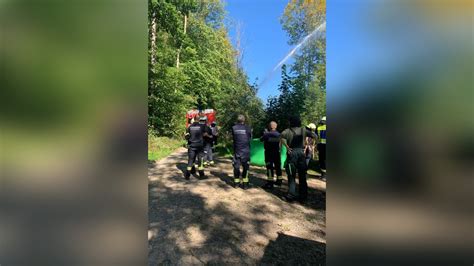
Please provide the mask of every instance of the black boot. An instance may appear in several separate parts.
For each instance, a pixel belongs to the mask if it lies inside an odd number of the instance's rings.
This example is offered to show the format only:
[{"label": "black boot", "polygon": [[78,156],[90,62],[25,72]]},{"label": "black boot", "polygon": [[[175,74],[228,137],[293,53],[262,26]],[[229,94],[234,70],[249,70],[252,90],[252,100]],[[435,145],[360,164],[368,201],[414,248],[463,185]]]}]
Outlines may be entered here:
[{"label": "black boot", "polygon": [[185,175],[185,179],[188,180],[190,179],[190,176],[191,174],[189,170],[186,170]]},{"label": "black boot", "polygon": [[284,180],[281,179],[277,179],[277,181],[275,183],[276,186],[281,186],[282,185],[282,181]]},{"label": "black boot", "polygon": [[246,190],[250,188],[249,184],[250,183],[246,182],[242,184],[242,189]]},{"label": "black boot", "polygon": [[199,170],[199,175],[201,179],[204,179],[205,177],[204,170]]}]

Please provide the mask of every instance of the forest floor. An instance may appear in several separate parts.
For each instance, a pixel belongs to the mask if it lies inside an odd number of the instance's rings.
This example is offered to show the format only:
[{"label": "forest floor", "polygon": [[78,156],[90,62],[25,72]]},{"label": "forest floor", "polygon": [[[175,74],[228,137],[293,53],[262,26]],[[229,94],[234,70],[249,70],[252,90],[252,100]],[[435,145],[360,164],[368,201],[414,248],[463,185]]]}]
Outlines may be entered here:
[{"label": "forest floor", "polygon": [[149,265],[197,265],[208,264],[257,265],[287,264],[310,265],[325,265],[326,233],[326,183],[314,177],[308,177],[309,194],[307,204],[289,203],[281,199],[287,190],[286,175],[283,186],[267,190],[260,188],[265,182],[265,168],[251,166],[249,177],[252,187],[247,190],[232,187],[232,165],[230,159],[222,157],[215,158],[216,165],[205,169],[207,178],[201,179],[192,175],[190,180],[185,180],[183,174],[186,168],[187,152],[186,148],[180,148],[166,158],[149,164],[149,227],[148,231],[149,249]]}]

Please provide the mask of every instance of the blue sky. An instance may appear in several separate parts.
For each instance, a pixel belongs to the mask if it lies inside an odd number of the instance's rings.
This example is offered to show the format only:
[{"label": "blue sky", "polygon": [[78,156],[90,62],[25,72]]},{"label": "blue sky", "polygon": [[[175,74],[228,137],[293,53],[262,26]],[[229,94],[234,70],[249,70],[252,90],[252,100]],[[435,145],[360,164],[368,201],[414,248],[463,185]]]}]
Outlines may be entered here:
[{"label": "blue sky", "polygon": [[[291,50],[292,46],[287,45],[288,37],[282,27],[279,20],[288,1],[286,0],[225,0],[224,2],[228,17],[231,21],[240,22],[243,34],[242,39],[244,50],[243,67],[249,77],[250,84],[257,78],[259,85],[285,55]],[[281,80],[279,69],[259,89],[258,95],[265,103],[269,95],[278,95],[278,86]],[[229,30],[230,37],[235,41],[235,28],[230,27]]]}]

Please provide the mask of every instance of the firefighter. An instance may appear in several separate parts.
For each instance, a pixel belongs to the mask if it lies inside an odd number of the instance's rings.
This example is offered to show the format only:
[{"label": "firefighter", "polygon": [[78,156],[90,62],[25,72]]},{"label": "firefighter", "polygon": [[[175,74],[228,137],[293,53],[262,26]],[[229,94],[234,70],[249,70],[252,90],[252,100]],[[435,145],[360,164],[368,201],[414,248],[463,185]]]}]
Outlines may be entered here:
[{"label": "firefighter", "polygon": [[[244,115],[238,115],[237,122],[232,128],[233,143],[234,151],[233,161],[234,175],[234,179],[233,186],[236,187],[240,185],[244,189],[249,189],[249,180],[248,176],[250,156],[250,143],[252,136],[251,128],[247,125],[245,125],[245,119]],[[241,165],[243,168],[242,174],[241,176],[240,167]],[[242,185],[240,179],[242,176]]]},{"label": "firefighter", "polygon": [[[277,130],[277,122],[271,121],[269,125],[270,131],[265,131],[264,135],[260,139],[260,141],[264,142],[265,157],[265,161],[267,172],[267,183],[262,187],[269,189],[273,188],[273,185],[281,186],[283,178],[282,176],[281,161],[281,156],[280,152],[281,148],[280,139],[280,134]],[[274,172],[276,171],[277,179],[275,184],[274,180]]]},{"label": "firefighter", "polygon": [[[313,159],[314,149],[314,139],[309,137],[306,137],[305,154],[307,168],[309,166],[309,162]],[[310,123],[306,128],[311,131],[314,132],[315,132],[316,128],[316,126],[314,123]]]},{"label": "firefighter", "polygon": [[213,138],[213,142],[212,145],[215,146],[217,145],[218,131],[218,129],[215,121],[211,123],[211,129]]},{"label": "firefighter", "polygon": [[321,176],[322,180],[326,182],[326,116],[323,116],[317,128],[318,142],[317,146],[319,161],[320,166],[322,175]]},{"label": "firefighter", "polygon": [[[189,180],[191,173],[197,169],[199,173],[200,178],[204,178],[204,167],[203,163],[204,151],[204,138],[210,137],[210,128],[203,124],[196,121],[187,128],[186,137],[188,141],[188,161],[187,168],[185,174],[185,179]],[[206,117],[201,117],[199,121],[205,121]]]},{"label": "firefighter", "polygon": [[[288,178],[289,188],[288,193],[285,197],[288,201],[292,201],[296,199],[303,203],[307,198],[307,188],[306,173],[307,169],[304,152],[305,142],[306,137],[316,138],[315,134],[309,130],[301,126],[301,121],[299,117],[295,116],[289,118],[290,127],[282,132],[281,137],[281,144],[287,148],[287,159],[285,164],[285,168]],[[298,174],[299,180],[299,197],[297,196],[296,189],[296,174]]]},{"label": "firefighter", "polygon": [[206,128],[206,132],[209,132],[208,137],[204,137],[204,156],[203,160],[204,162],[204,166],[206,166],[210,165],[211,160],[213,165],[214,163],[212,160],[212,144],[213,140],[212,135],[212,130],[207,125],[207,117],[205,116],[203,116],[201,120],[200,118],[200,124],[205,126]]}]

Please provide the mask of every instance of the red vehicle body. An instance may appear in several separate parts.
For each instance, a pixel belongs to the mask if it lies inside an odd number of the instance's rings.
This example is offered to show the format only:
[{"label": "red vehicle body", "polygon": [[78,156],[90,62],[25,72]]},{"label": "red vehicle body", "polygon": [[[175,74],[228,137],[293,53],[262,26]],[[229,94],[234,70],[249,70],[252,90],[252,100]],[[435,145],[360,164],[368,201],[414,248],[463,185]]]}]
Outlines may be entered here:
[{"label": "red vehicle body", "polygon": [[189,110],[186,114],[186,129],[190,125],[192,120],[194,119],[194,121],[198,120],[200,114],[205,115],[207,118],[207,125],[209,125],[213,122],[216,122],[216,111],[213,109],[206,109],[201,111],[194,109],[193,110]]}]

